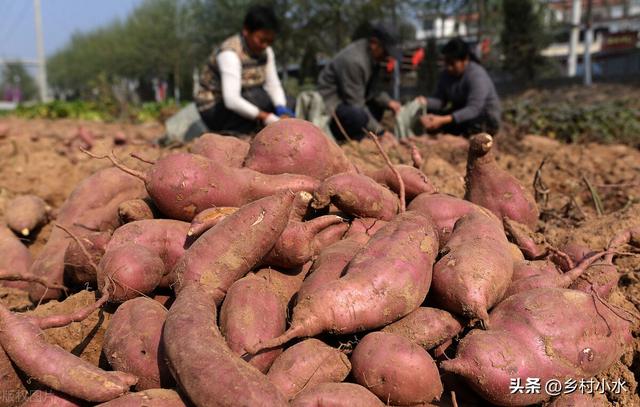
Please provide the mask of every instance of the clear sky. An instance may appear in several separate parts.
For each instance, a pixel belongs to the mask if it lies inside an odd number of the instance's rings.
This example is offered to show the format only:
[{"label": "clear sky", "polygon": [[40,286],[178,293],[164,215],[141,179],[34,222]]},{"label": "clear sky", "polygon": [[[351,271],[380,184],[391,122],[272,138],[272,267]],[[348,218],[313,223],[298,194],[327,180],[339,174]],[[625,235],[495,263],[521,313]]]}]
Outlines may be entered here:
[{"label": "clear sky", "polygon": [[[124,20],[127,15],[143,0],[41,0],[41,7],[45,52],[48,56],[65,45],[69,40],[74,32],[85,32],[104,25],[116,19]],[[24,59],[35,59],[36,55],[33,0],[0,0],[0,58],[9,59],[19,58]]]}]

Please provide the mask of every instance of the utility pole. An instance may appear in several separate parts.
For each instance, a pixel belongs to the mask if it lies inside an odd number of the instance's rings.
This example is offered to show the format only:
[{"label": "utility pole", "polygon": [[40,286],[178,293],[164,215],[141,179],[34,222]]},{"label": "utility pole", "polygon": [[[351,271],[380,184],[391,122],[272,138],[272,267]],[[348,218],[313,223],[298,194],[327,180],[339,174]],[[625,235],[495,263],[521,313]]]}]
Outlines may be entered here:
[{"label": "utility pole", "polygon": [[576,75],[577,57],[577,48],[579,39],[581,16],[581,6],[582,0],[573,0],[572,11],[572,15],[571,24],[572,24],[569,48],[569,55],[567,64],[568,68],[567,73],[569,77],[573,77]]},{"label": "utility pole", "polygon": [[47,87],[46,62],[44,50],[44,43],[42,29],[42,20],[41,15],[40,0],[34,0],[34,14],[35,20],[36,42],[38,66],[38,80],[40,99],[43,102],[48,102]]},{"label": "utility pole", "polygon": [[588,0],[587,7],[586,19],[585,32],[585,40],[584,63],[584,85],[589,86],[592,84],[592,77],[591,54],[591,45],[593,41],[592,20],[592,0]]}]

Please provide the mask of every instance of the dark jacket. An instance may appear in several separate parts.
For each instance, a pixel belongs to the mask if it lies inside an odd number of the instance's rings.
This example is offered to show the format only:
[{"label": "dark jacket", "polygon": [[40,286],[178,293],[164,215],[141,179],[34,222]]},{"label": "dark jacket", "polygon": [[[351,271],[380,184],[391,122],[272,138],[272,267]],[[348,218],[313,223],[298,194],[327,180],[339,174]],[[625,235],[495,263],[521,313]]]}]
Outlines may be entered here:
[{"label": "dark jacket", "polygon": [[428,98],[427,110],[451,114],[455,123],[462,123],[485,116],[490,118],[499,124],[501,108],[499,99],[493,83],[485,69],[478,63],[470,61],[461,77],[453,77],[445,71],[440,75],[434,97]]},{"label": "dark jacket", "polygon": [[368,130],[377,131],[380,127],[380,123],[373,117],[366,103],[373,103],[382,107],[386,107],[391,99],[388,93],[381,90],[383,73],[379,66],[370,55],[368,39],[360,39],[352,43],[339,52],[324,68],[319,76],[317,89],[324,99],[328,114],[332,114],[338,105],[342,103],[363,108],[367,113],[369,117],[367,125]]}]

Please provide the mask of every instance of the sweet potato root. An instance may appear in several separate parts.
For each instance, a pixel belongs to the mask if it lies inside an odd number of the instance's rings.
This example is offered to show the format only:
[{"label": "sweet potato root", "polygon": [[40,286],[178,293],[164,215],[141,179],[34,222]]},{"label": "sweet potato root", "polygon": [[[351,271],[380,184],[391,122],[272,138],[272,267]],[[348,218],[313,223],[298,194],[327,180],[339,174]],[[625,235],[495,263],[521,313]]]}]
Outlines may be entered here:
[{"label": "sweet potato root", "polygon": [[26,237],[46,223],[48,219],[48,214],[49,210],[47,204],[40,198],[34,195],[21,195],[6,202],[4,216],[8,227],[16,233]]},{"label": "sweet potato root", "polygon": [[455,317],[446,311],[434,308],[425,307],[421,307],[399,320],[383,328],[382,332],[392,333],[406,338],[427,350],[429,350],[444,343],[461,332],[463,327],[460,321]]},{"label": "sweet potato root", "polygon": [[348,357],[342,352],[325,344],[319,340],[311,338],[300,342],[290,347],[275,360],[267,375],[269,379],[282,393],[287,399],[291,400],[301,392],[318,384],[331,382],[338,383],[344,381],[351,369],[351,364]]},{"label": "sweet potato root", "polygon": [[503,231],[501,223],[492,213],[482,209],[478,211],[473,211],[456,222],[454,229],[446,245],[441,251],[443,255],[434,266],[432,290],[430,294],[443,309],[468,318],[478,318],[486,322],[489,309],[503,298],[512,278],[513,270],[513,259],[510,246]]},{"label": "sweet potato root", "polygon": [[174,153],[161,158],[145,173],[129,169],[118,163],[114,156],[109,156],[113,163],[123,170],[145,181],[147,192],[161,212],[172,219],[190,221],[200,212],[211,207],[239,207],[261,198],[285,191],[313,191],[320,183],[314,178],[302,175],[286,174],[273,175],[263,174],[248,168],[233,168],[225,166],[199,155],[184,153]]},{"label": "sweet potato root", "polygon": [[[74,190],[59,210],[56,222],[64,226],[80,238],[86,235],[88,231],[104,231],[115,230],[119,225],[117,210],[120,203],[127,200],[146,196],[143,183],[139,180],[114,168],[109,168],[98,171],[82,181]],[[51,283],[63,283],[65,251],[72,240],[67,233],[59,228],[54,228],[45,246],[39,253],[31,267],[30,272],[35,275],[47,278]],[[46,290],[40,286],[34,285],[30,291],[30,296],[33,302],[60,297],[61,290]]]},{"label": "sweet potato root", "polygon": [[[411,166],[405,165],[393,165],[399,173],[404,183],[405,189],[406,201],[409,202],[422,193],[432,194],[437,192],[437,189],[423,172]],[[390,167],[385,167],[376,171],[366,174],[377,182],[385,185],[399,195],[400,189],[397,178]]]},{"label": "sweet potato root", "polygon": [[157,210],[149,198],[145,199],[135,199],[126,201],[121,203],[118,208],[118,215],[121,223],[124,224],[141,220],[153,219],[157,217],[156,213]]},{"label": "sweet potato root", "polygon": [[48,344],[43,338],[42,332],[29,318],[11,313],[5,306],[0,306],[0,344],[17,367],[34,379],[54,389],[80,399],[95,402],[109,401],[126,393],[138,380],[135,376],[122,372],[110,372],[104,371],[56,346]]},{"label": "sweet potato root", "polygon": [[[238,355],[242,355],[246,353],[245,345],[273,338],[282,334],[286,328],[287,305],[265,279],[249,274],[231,285],[222,304],[219,321],[220,330],[231,350]],[[265,374],[275,359],[282,353],[282,349],[274,349],[244,359]]]},{"label": "sweet potato root", "polygon": [[69,244],[66,250],[64,259],[65,269],[64,281],[69,284],[78,286],[88,284],[95,286],[97,279],[97,269],[93,266],[98,265],[103,256],[112,234],[111,230],[106,231],[88,232],[77,241],[72,240]]},{"label": "sweet potato root", "polygon": [[384,407],[385,405],[372,393],[364,387],[353,383],[322,383],[309,388],[299,394],[295,399],[291,401],[290,407],[323,407],[327,406],[336,407]]},{"label": "sweet potato root", "polygon": [[260,406],[269,407],[288,406],[284,397],[268,379],[258,370],[244,361],[229,349],[217,327],[216,301],[209,288],[197,282],[190,282],[183,286],[169,312],[163,331],[163,343],[170,369],[179,386],[196,406]]},{"label": "sweet potato root", "polygon": [[562,383],[567,379],[578,379],[593,376],[606,369],[617,360],[631,341],[630,323],[617,314],[624,315],[593,295],[574,290],[555,288],[545,288],[522,292],[505,299],[490,313],[488,331],[475,330],[463,338],[458,347],[455,359],[442,362],[441,369],[461,375],[484,398],[495,404],[507,406],[526,405],[538,403],[551,397],[543,391],[539,393],[513,392],[509,391],[510,381],[519,377],[524,384],[527,378],[539,378],[543,390],[548,380],[557,379]]},{"label": "sweet potato root", "polygon": [[[0,225],[0,254],[0,274],[12,274],[18,276],[22,276],[29,275],[30,271],[30,267],[33,262],[31,255],[27,247],[15,236],[13,232],[3,225]],[[10,281],[0,280],[1,286],[16,288],[24,290],[29,290],[31,283],[24,281]]]},{"label": "sweet potato root", "polygon": [[150,389],[148,390],[132,393],[125,395],[106,403],[100,404],[99,407],[144,407],[148,406],[159,407],[185,407],[187,406],[178,393],[173,390],[167,389]]},{"label": "sweet potato root", "polygon": [[430,286],[432,265],[437,254],[437,235],[431,220],[415,212],[406,212],[387,224],[374,235],[365,247],[361,249],[350,263],[346,273],[342,278],[329,282],[305,297],[299,297],[293,312],[291,326],[285,334],[272,340],[259,343],[252,349],[247,349],[249,353],[254,354],[261,350],[278,346],[296,337],[314,336],[326,331],[338,333],[350,333],[383,326],[404,316],[417,308],[425,298]]},{"label": "sweet potato root", "polygon": [[492,211],[499,219],[508,218],[525,225],[534,231],[538,220],[539,212],[532,194],[514,177],[497,165],[492,147],[494,143],[493,138],[485,133],[471,136],[467,165],[467,171],[465,179],[465,198]]},{"label": "sweet potato root", "polygon": [[400,201],[396,195],[367,176],[354,173],[342,173],[328,178],[315,190],[312,207],[320,209],[328,206],[332,203],[346,214],[356,217],[367,217],[388,220],[393,219],[400,209]]},{"label": "sweet potato root", "polygon": [[286,173],[307,175],[322,180],[336,174],[355,170],[340,147],[328,137],[317,127],[310,122],[298,119],[284,119],[265,127],[253,139],[244,163],[246,167],[265,174],[281,174]]},{"label": "sweet potato root", "polygon": [[201,155],[222,165],[234,168],[241,168],[251,146],[248,142],[233,136],[225,136],[213,133],[207,133],[199,137],[190,145],[189,150],[190,153]]},{"label": "sweet potato root", "polygon": [[366,335],[357,345],[351,356],[351,361],[353,368],[353,376],[358,383],[367,388],[382,400],[389,404],[401,406],[411,406],[440,399],[443,389],[438,370],[435,363],[429,354],[422,348],[408,339],[396,334],[383,332],[373,332]]},{"label": "sweet potato root", "polygon": [[216,304],[220,304],[230,286],[247,273],[269,252],[286,226],[294,197],[294,193],[284,192],[272,196],[260,199],[242,207],[238,211],[224,219],[214,227],[203,234],[185,253],[177,263],[174,269],[177,285],[175,289],[179,293],[183,285],[192,282],[200,282],[214,295]]},{"label": "sweet potato root", "polygon": [[166,364],[161,346],[160,347],[162,328],[168,311],[158,302],[148,298],[141,297],[132,299],[121,304],[113,315],[106,330],[103,345],[103,352],[111,366],[116,370],[130,373],[139,378],[136,388],[137,391],[164,387],[171,387],[173,380]]}]

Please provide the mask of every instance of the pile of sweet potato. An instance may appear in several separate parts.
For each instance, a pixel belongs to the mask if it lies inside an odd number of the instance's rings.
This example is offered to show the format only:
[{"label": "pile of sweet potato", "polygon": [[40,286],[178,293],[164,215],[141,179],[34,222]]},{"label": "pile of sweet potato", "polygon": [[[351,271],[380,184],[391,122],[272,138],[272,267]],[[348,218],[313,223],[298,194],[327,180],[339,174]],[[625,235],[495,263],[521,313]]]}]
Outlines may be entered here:
[{"label": "pile of sweet potato", "polygon": [[[287,118],[267,127],[249,142],[210,133],[193,142],[190,153],[170,153],[140,172],[124,167],[113,154],[94,158],[111,159],[115,167],[99,171],[80,183],[56,213],[55,225],[41,253],[33,260],[15,234],[28,234],[46,222],[47,207],[32,197],[6,211],[8,228],[0,228],[1,284],[27,290],[34,305],[90,287],[97,289],[96,303],[68,314],[43,317],[12,312],[0,304],[0,393],[20,396],[0,398],[0,406],[91,406],[402,406],[457,405],[455,396],[473,392],[488,402],[506,406],[532,405],[552,399],[543,389],[550,380],[578,380],[598,375],[616,362],[631,344],[631,327],[636,315],[606,302],[618,279],[613,258],[626,244],[640,244],[640,226],[621,232],[602,253],[584,247],[553,248],[534,235],[539,213],[531,193],[495,163],[492,137],[483,133],[470,139],[465,200],[440,193],[417,167],[390,164],[373,172],[357,168],[329,138],[308,122]],[[103,342],[104,362],[98,367],[45,341],[41,330],[76,323],[101,308],[112,314]],[[543,392],[512,392],[513,381],[525,382],[533,377],[540,379]]]}]

